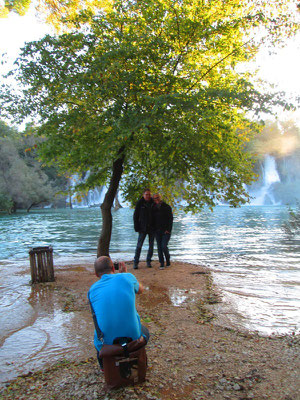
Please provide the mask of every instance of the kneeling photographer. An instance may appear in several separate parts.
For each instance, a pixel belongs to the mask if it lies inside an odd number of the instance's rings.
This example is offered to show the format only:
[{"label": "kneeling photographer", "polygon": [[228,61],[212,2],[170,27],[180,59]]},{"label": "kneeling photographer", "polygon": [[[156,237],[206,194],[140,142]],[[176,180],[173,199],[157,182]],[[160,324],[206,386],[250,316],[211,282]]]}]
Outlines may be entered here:
[{"label": "kneeling photographer", "polygon": [[[139,283],[134,275],[127,272],[127,268],[124,262],[114,265],[111,259],[105,255],[96,259],[94,264],[96,277],[100,277],[98,281],[92,285],[88,293],[88,297],[91,306],[96,329],[94,337],[94,342],[97,352],[97,357],[101,368],[103,368],[102,359],[98,356],[103,344],[113,344],[116,338],[130,338],[133,340],[139,339],[147,342],[149,338],[149,332],[147,328],[141,325],[140,318],[137,312],[135,304],[135,294],[139,294],[143,292],[143,285]],[[119,267],[119,273],[116,273],[116,267]]]}]

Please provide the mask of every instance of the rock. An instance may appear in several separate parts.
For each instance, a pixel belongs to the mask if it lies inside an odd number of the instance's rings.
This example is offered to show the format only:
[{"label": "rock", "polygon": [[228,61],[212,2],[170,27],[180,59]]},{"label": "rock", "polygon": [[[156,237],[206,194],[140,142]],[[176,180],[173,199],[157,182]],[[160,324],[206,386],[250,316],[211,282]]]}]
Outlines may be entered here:
[{"label": "rock", "polygon": [[238,391],[242,389],[240,385],[236,383],[233,385],[233,390]]},{"label": "rock", "polygon": [[227,384],[228,382],[225,378],[221,378],[219,381],[220,384],[223,385]]}]

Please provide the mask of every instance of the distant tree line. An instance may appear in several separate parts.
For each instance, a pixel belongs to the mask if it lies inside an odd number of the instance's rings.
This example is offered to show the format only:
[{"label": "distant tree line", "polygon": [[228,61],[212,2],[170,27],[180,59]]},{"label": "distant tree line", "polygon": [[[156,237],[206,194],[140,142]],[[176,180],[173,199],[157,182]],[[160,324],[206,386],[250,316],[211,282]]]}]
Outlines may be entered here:
[{"label": "distant tree line", "polygon": [[8,126],[4,122],[0,121],[0,211],[4,211],[11,213],[19,209],[25,209],[29,211],[31,207],[52,203],[58,206],[64,205],[64,196],[59,196],[58,193],[67,189],[68,179],[63,176],[58,176],[55,167],[44,167],[38,159],[36,147],[38,141],[34,134],[34,127],[29,125],[25,128],[24,132],[20,132],[16,129]]}]

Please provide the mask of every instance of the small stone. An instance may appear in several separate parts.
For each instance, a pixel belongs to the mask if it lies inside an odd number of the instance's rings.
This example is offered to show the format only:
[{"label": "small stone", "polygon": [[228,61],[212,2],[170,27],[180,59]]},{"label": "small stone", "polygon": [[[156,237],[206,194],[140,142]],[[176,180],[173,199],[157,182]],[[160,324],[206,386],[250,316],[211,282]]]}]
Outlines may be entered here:
[{"label": "small stone", "polygon": [[233,388],[236,392],[237,391],[241,390],[241,386],[239,384],[235,383],[233,386]]}]

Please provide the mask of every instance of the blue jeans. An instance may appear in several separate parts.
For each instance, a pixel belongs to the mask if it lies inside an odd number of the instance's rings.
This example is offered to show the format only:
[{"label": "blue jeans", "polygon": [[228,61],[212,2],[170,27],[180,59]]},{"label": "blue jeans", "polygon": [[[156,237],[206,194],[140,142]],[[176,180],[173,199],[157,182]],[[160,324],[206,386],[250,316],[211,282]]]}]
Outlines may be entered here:
[{"label": "blue jeans", "polygon": [[149,238],[149,247],[146,260],[148,265],[150,262],[151,264],[152,254],[153,256],[154,238],[154,233],[150,232],[152,233],[139,232],[138,240],[135,253],[134,262],[136,264],[140,263],[139,262],[141,250],[145,239],[148,234]]},{"label": "blue jeans", "polygon": [[157,240],[157,246],[159,261],[161,265],[164,265],[164,257],[166,262],[168,265],[170,261],[170,256],[168,247],[168,243],[170,239],[170,233],[164,233],[160,231],[156,231],[158,232],[155,232],[156,242]]}]

